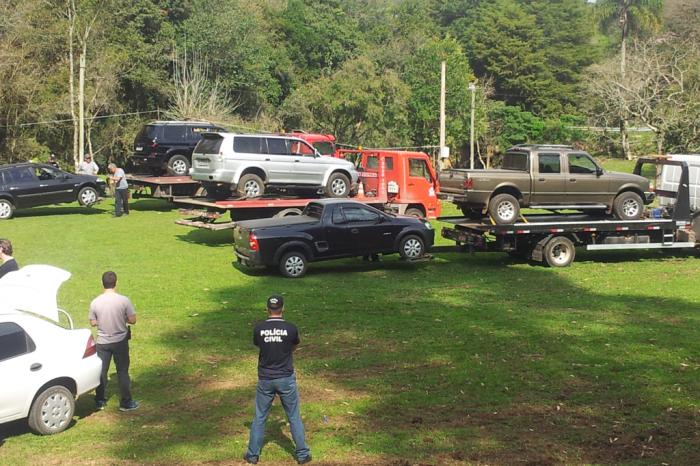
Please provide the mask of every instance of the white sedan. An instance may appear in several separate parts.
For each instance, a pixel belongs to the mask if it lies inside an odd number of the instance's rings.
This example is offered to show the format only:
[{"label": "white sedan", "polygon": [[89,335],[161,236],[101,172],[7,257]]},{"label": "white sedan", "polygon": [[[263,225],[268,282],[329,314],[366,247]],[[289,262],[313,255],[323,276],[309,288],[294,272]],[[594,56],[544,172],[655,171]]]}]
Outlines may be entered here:
[{"label": "white sedan", "polygon": [[[74,329],[69,315],[57,307],[56,297],[59,286],[72,275],[65,270],[45,265],[30,265],[4,276],[0,281],[0,379],[0,423],[27,418],[30,429],[39,434],[48,435],[60,432],[68,427],[73,418],[76,398],[99,385],[101,362],[96,353],[96,347],[90,329]],[[59,325],[59,313],[67,315],[69,329]]]}]

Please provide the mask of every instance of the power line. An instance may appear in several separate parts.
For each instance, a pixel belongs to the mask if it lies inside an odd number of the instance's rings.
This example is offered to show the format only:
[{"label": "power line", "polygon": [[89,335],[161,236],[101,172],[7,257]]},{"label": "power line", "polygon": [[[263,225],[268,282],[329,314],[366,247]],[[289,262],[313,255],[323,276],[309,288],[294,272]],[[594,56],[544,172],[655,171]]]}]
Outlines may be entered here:
[{"label": "power line", "polygon": [[[1,125],[0,126],[5,128],[14,127],[23,127],[36,126],[40,125],[61,123],[70,122],[74,121],[73,117],[68,119],[62,119],[48,120],[35,122]],[[161,110],[152,110],[150,111],[132,112],[126,113],[114,114],[97,116],[95,117],[85,118],[85,120],[97,120],[111,118],[115,117],[135,115],[144,114],[159,113]]]}]

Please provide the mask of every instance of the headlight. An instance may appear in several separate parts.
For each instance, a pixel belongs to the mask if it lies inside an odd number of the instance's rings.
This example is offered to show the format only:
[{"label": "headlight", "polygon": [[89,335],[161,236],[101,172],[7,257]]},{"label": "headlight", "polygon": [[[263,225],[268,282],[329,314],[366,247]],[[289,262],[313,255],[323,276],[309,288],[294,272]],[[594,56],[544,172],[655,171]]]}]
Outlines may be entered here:
[{"label": "headlight", "polygon": [[423,222],[427,229],[432,230],[433,228],[430,222],[426,221],[424,222]]}]

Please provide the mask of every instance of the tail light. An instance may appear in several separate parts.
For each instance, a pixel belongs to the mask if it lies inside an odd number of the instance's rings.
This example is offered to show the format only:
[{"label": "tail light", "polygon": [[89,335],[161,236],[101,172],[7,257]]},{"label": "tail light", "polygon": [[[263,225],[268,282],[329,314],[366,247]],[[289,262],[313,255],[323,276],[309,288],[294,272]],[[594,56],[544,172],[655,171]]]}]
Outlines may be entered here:
[{"label": "tail light", "polygon": [[250,250],[253,251],[259,251],[259,245],[258,241],[256,237],[253,233],[249,233],[249,242]]},{"label": "tail light", "polygon": [[471,190],[473,187],[473,179],[469,178],[466,178],[464,181],[464,189],[469,190]]},{"label": "tail light", "polygon": [[90,335],[83,355],[83,359],[96,354],[96,345],[94,339],[92,335]]},{"label": "tail light", "polygon": [[152,154],[155,154],[158,146],[158,143],[156,138],[155,137],[149,145]]}]

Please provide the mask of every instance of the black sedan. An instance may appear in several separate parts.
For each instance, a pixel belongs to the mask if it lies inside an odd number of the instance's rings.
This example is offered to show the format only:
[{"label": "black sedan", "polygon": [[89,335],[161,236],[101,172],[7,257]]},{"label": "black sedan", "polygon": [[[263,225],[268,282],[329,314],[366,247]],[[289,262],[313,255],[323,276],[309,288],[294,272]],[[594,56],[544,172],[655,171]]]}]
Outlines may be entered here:
[{"label": "black sedan", "polygon": [[238,222],[234,231],[235,251],[238,261],[247,266],[258,266],[277,267],[284,276],[294,278],[304,276],[309,262],[347,257],[398,253],[406,260],[420,259],[433,244],[434,232],[429,222],[411,217],[395,216],[359,202],[343,199],[325,199],[309,203],[301,216],[276,218]]},{"label": "black sedan", "polygon": [[0,220],[12,218],[15,209],[74,202],[77,200],[82,206],[88,207],[96,203],[100,197],[105,195],[106,183],[95,176],[72,174],[49,165],[30,163],[21,163],[17,164],[0,165]]}]

